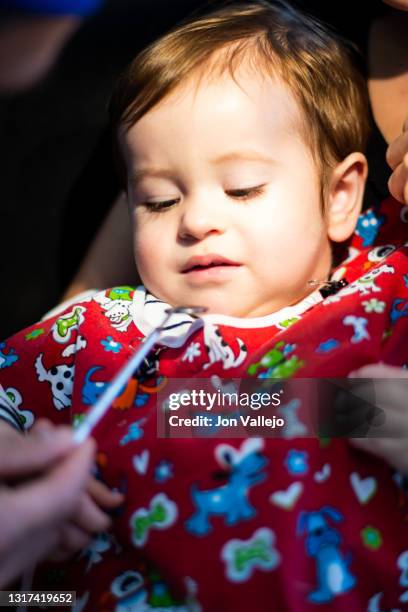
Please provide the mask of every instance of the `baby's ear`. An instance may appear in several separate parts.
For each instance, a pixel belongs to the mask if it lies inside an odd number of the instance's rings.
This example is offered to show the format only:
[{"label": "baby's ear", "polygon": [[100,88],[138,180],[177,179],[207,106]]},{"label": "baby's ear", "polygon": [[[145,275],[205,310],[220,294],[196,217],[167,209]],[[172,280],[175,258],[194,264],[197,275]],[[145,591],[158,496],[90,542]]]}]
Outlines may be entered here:
[{"label": "baby's ear", "polygon": [[364,190],[368,170],[367,161],[364,155],[358,152],[354,152],[348,156],[333,169],[326,194],[326,216],[328,236],[333,242],[341,242],[349,238],[354,231],[361,209],[363,200]]}]

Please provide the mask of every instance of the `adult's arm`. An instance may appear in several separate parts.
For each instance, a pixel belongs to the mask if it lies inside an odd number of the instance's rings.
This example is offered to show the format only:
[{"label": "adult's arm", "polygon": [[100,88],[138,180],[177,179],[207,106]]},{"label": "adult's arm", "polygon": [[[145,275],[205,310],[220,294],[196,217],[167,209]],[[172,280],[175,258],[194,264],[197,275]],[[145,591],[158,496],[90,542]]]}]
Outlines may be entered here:
[{"label": "adult's arm", "polygon": [[78,271],[61,299],[66,300],[84,291],[94,288],[103,288],[123,284],[133,284],[139,282],[133,255],[131,227],[125,194],[121,193],[116,200],[93,241]]},{"label": "adult's arm", "polygon": [[80,26],[84,19],[100,9],[103,0],[0,0],[0,93],[5,94],[15,94],[23,91],[37,84],[49,71],[57,60],[63,47]]},{"label": "adult's arm", "polygon": [[394,10],[376,21],[371,28],[369,42],[369,71],[368,86],[371,105],[376,123],[389,145],[387,153],[387,160],[393,172],[389,181],[389,188],[392,195],[402,203],[408,204],[408,38],[406,34],[408,30],[408,0],[395,2],[406,11]]},{"label": "adult's arm", "polygon": [[377,125],[388,144],[394,141],[401,133],[404,122],[408,115],[408,11],[389,10],[389,13],[374,22],[370,31],[368,52],[369,58],[369,65],[368,88],[373,115]]}]

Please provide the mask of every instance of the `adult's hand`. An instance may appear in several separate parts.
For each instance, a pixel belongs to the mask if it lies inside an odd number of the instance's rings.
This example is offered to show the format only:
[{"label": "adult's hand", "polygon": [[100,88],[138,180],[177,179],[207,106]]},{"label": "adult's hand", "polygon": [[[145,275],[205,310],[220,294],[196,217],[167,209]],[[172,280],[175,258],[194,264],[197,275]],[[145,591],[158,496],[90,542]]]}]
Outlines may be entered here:
[{"label": "adult's hand", "polygon": [[408,0],[384,0],[385,3],[392,7],[397,9],[402,10],[408,11]]},{"label": "adult's hand", "polygon": [[38,15],[22,14],[17,17],[2,21],[0,32],[0,91],[3,95],[20,93],[30,89],[45,77],[55,63],[63,47],[81,24],[81,19],[75,15]]},{"label": "adult's hand", "polygon": [[[407,454],[408,434],[408,413],[406,407],[406,402],[408,383],[408,371],[402,368],[380,364],[373,364],[364,366],[349,376],[354,379],[370,379],[374,382],[375,394],[375,405],[383,410],[384,418],[381,424],[371,429],[377,432],[375,437],[359,438],[351,438],[350,443],[359,448],[382,458],[406,476],[408,475],[408,458]],[[352,392],[360,395],[357,388]],[[362,395],[364,399],[364,388],[362,387]],[[371,402],[371,398],[366,398]]]},{"label": "adult's hand", "polygon": [[71,429],[67,427],[55,427],[48,422],[39,420],[25,438],[8,424],[0,421],[0,587],[4,587],[26,569],[43,558],[59,544],[61,536],[61,529],[75,513],[88,485],[95,447],[94,443],[91,439],[79,447],[75,447],[72,437]]},{"label": "adult's hand", "polygon": [[107,485],[91,477],[88,481],[86,489],[83,493],[74,513],[70,518],[69,522],[63,525],[60,531],[60,540],[56,548],[46,559],[59,562],[67,560],[82,549],[87,547],[91,541],[95,533],[108,530],[111,525],[111,520],[107,513],[122,504],[124,500],[123,494],[110,490]]},{"label": "adult's hand", "polygon": [[402,203],[408,205],[408,116],[404,123],[402,133],[389,145],[386,156],[388,163],[393,171],[388,184],[391,194]]}]

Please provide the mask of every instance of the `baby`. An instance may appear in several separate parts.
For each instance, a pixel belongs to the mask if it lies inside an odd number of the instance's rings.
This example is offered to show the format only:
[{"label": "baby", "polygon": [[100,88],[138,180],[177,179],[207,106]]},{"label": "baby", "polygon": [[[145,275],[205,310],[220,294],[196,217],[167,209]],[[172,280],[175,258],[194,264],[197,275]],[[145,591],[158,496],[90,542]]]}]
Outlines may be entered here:
[{"label": "baby", "polygon": [[408,599],[408,563],[407,498],[402,474],[393,474],[389,466],[352,448],[345,440],[322,440],[294,437],[304,430],[296,402],[282,407],[298,427],[276,439],[221,440],[213,439],[157,439],[156,394],[174,379],[343,377],[363,365],[380,362],[401,367],[408,361],[406,342],[408,299],[405,229],[393,199],[360,216],[367,166],[363,151],[367,129],[365,88],[345,46],[321,25],[282,2],[232,5],[176,29],[139,54],[121,80],[111,103],[119,162],[126,185],[133,227],[135,259],[144,286],[112,288],[92,296],[10,339],[2,348],[3,417],[27,428],[40,415],[59,423],[79,423],[125,361],[163,317],[167,306],[205,306],[209,312],[199,320],[183,314],[172,315],[157,349],[116,398],[108,414],[94,433],[99,447],[98,478],[125,493],[125,504],[115,520],[114,533],[100,534],[76,561],[44,573],[36,586],[53,590],[76,590],[82,610],[271,610],[305,612],[326,603],[332,610],[402,609]]}]

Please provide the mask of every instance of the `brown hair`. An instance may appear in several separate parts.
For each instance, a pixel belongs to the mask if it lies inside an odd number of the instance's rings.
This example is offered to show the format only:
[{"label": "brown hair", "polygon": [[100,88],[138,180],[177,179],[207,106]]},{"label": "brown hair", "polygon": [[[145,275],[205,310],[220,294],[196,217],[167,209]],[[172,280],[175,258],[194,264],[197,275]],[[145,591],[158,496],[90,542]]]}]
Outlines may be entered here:
[{"label": "brown hair", "polygon": [[245,59],[264,75],[278,76],[289,88],[297,100],[305,118],[303,134],[322,173],[322,191],[324,189],[330,168],[353,151],[364,151],[368,128],[368,104],[365,80],[354,65],[351,46],[321,23],[281,0],[274,0],[271,4],[261,1],[249,3],[231,3],[205,16],[182,24],[153,43],[137,55],[120,79],[111,100],[110,109],[112,124],[115,132],[119,126],[128,129],[177,87],[193,75],[206,70],[213,75],[229,71],[233,78],[237,67]]}]

